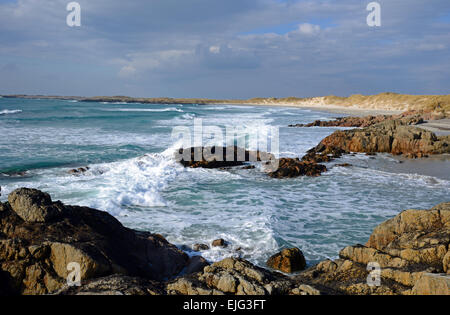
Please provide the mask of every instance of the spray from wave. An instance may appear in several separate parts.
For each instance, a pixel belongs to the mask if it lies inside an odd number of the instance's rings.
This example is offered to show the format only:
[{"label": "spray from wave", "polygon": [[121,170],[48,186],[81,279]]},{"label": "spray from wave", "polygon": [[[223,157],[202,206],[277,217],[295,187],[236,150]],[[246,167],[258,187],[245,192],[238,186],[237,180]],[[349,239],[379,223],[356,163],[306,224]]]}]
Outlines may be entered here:
[{"label": "spray from wave", "polygon": [[20,113],[23,111],[21,110],[18,109],[14,110],[4,110],[0,111],[0,115],[16,114]]}]

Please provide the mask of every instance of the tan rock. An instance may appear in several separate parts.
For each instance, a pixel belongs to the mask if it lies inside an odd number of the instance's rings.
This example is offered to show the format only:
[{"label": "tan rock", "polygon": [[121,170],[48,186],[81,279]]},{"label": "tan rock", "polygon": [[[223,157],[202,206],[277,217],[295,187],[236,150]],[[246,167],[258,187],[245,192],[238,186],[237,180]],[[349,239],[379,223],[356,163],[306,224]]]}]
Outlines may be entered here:
[{"label": "tan rock", "polygon": [[81,279],[99,277],[106,274],[111,270],[111,266],[107,262],[106,258],[102,257],[94,258],[83,250],[82,250],[74,246],[75,245],[54,242],[49,244],[51,249],[50,260],[56,273],[63,279],[67,278],[70,271],[67,270],[69,263],[74,262],[80,264]]},{"label": "tan rock", "polygon": [[8,196],[8,200],[12,208],[24,221],[29,222],[46,222],[56,217],[59,213],[58,209],[52,205],[52,201],[49,195],[34,189],[21,188],[14,191]]},{"label": "tan rock", "polygon": [[447,272],[445,273],[450,274],[450,252],[449,250],[445,256],[444,255],[443,264],[443,268],[444,272]]},{"label": "tan rock", "polygon": [[269,258],[266,264],[271,268],[287,273],[292,273],[298,271],[304,270],[306,266],[306,262],[303,254],[300,249],[296,248],[289,249],[285,249]]},{"label": "tan rock", "polygon": [[450,276],[443,274],[434,274],[426,273],[418,280],[412,290],[412,294],[419,295],[450,295]]}]

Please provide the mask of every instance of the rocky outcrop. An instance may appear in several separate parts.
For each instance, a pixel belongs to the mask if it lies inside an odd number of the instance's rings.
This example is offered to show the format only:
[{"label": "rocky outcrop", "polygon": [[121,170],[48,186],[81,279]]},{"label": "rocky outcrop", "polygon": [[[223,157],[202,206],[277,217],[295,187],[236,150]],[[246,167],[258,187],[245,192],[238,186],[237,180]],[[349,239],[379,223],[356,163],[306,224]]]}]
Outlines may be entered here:
[{"label": "rocky outcrop", "polygon": [[312,149],[308,151],[304,157],[303,155],[302,161],[312,163],[321,163],[330,162],[337,158],[341,158],[343,154],[351,153],[340,148],[338,148],[325,145],[321,143],[319,145]]},{"label": "rocky outcrop", "polygon": [[146,232],[138,232],[124,227],[113,217],[105,212],[83,207],[66,206],[59,202],[53,202],[48,194],[33,189],[19,189],[9,194],[9,203],[0,205],[0,277],[6,280],[6,286],[11,293],[32,294],[43,294],[53,292],[59,289],[65,284],[68,273],[68,264],[74,262],[80,264],[82,281],[118,273],[123,275],[136,276],[159,281],[175,277],[189,265],[189,257],[162,238]]},{"label": "rocky outcrop", "polygon": [[[248,162],[264,162],[263,167],[268,175],[273,178],[292,178],[302,176],[319,176],[328,169],[323,165],[317,164],[318,160],[312,160],[300,161],[299,159],[287,158],[276,159],[272,154],[258,151],[249,151],[236,147],[229,148],[223,147],[194,147],[196,148],[179,149],[175,155],[176,160],[180,162],[183,166],[193,168],[201,168],[214,169],[216,168],[225,169],[229,167],[241,166]],[[256,168],[252,165],[248,165],[241,168],[247,170]],[[227,160],[227,151],[229,151],[230,156]]]},{"label": "rocky outcrop", "polygon": [[196,147],[178,150],[175,155],[175,159],[181,163],[184,167],[197,168],[209,168],[207,169],[223,168],[241,166],[245,164],[245,162],[252,162],[273,160],[274,156],[268,153],[257,151],[250,151],[234,146],[236,147]]},{"label": "rocky outcrop", "polygon": [[[303,282],[317,286],[325,286],[338,292],[345,294],[448,294],[450,279],[448,272],[448,256],[450,240],[450,203],[445,203],[428,210],[406,210],[394,218],[383,223],[376,228],[366,245],[359,245],[346,247],[338,254],[340,258],[334,261],[324,261],[297,277],[297,281]],[[380,286],[370,286],[367,280],[369,276],[368,268],[371,264],[379,267]]]},{"label": "rocky outcrop", "polygon": [[55,295],[130,295],[137,296],[165,295],[164,288],[160,282],[135,277],[131,277],[123,275],[117,274],[101,278],[90,280],[81,286],[72,286],[70,287],[66,285],[59,290],[53,293]]},{"label": "rocky outcrop", "polygon": [[27,189],[23,189],[14,191],[8,197],[8,201],[14,212],[26,222],[34,223],[35,222],[40,222],[42,223],[47,222],[55,218],[61,214],[62,210],[58,205],[58,204],[54,206],[49,195],[33,189]]},{"label": "rocky outcrop", "polygon": [[278,168],[274,171],[268,173],[269,176],[273,178],[292,178],[302,176],[308,176],[313,177],[320,176],[322,173],[328,171],[325,165],[318,164],[314,161],[301,161],[297,158],[298,159],[286,158],[280,158]]},{"label": "rocky outcrop", "polygon": [[290,249],[285,249],[278,253],[270,257],[267,262],[267,266],[273,269],[281,271],[285,273],[291,273],[299,271],[304,270],[306,266],[306,261],[304,256],[300,249],[296,248],[292,248]]},{"label": "rocky outcrop", "polygon": [[289,125],[289,127],[367,127],[377,123],[379,123],[392,118],[392,116],[382,115],[378,116],[356,117],[341,117],[334,120],[328,121],[317,120],[311,123],[305,124],[301,124]]},{"label": "rocky outcrop", "polygon": [[334,120],[328,121],[317,120],[311,123],[305,124],[301,124],[289,125],[289,127],[357,127],[364,128],[380,123],[390,120],[399,120],[405,125],[417,125],[423,123],[427,120],[433,120],[442,119],[446,117],[444,113],[437,113],[429,111],[408,111],[398,115],[381,115],[373,116],[373,115],[362,117],[341,117]]},{"label": "rocky outcrop", "polygon": [[287,294],[308,295],[312,294],[316,295],[320,294],[320,291],[308,285],[299,285],[289,277],[260,268],[244,260],[235,258],[228,258],[204,268],[203,272],[184,277],[168,283],[166,289],[168,294],[173,295],[274,295]]},{"label": "rocky outcrop", "polygon": [[[97,295],[252,295],[272,295],[279,294],[302,295],[337,294],[366,295],[373,294],[449,294],[450,276],[450,202],[441,204],[429,210],[407,210],[376,227],[366,245],[347,246],[339,254],[339,259],[324,261],[305,271],[290,276],[258,267],[243,259],[228,258],[210,265],[202,256],[190,257],[168,242],[161,235],[135,231],[124,227],[115,219],[107,213],[89,208],[69,206],[51,200],[49,195],[33,189],[19,189],[10,194],[8,203],[0,203],[0,295],[28,294]],[[298,248],[284,250],[267,260],[270,267],[287,273],[295,272],[305,268],[306,263],[302,253]],[[68,287],[66,281],[69,272],[67,267],[74,262],[80,265],[82,286]]]},{"label": "rocky outcrop", "polygon": [[418,128],[406,125],[399,120],[391,120],[371,126],[367,128],[342,131],[337,131],[331,135],[322,140],[320,144],[315,148],[308,152],[308,160],[315,159],[314,156],[323,152],[339,150],[343,152],[377,153],[390,153],[396,155],[403,155],[409,157],[424,157],[428,155],[450,153],[450,136],[437,137],[434,133]]}]

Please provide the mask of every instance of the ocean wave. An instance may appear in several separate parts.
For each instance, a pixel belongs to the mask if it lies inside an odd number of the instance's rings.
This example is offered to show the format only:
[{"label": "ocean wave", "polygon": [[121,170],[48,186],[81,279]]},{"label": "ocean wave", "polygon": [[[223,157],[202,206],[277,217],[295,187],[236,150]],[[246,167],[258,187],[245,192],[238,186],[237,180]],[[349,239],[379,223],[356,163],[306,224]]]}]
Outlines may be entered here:
[{"label": "ocean wave", "polygon": [[23,111],[18,109],[17,109],[15,110],[4,110],[0,111],[0,115],[4,115],[13,114],[21,113]]},{"label": "ocean wave", "polygon": [[174,108],[170,107],[172,108],[154,109],[147,109],[131,108],[127,108],[107,109],[103,109],[104,111],[119,112],[184,112],[183,110],[176,108]]}]

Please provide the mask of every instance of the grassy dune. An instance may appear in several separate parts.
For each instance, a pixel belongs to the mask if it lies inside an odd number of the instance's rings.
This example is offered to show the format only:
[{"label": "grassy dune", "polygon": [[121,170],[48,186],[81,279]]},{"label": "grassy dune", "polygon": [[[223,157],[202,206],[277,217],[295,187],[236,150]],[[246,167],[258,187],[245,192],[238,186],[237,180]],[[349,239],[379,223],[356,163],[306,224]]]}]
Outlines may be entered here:
[{"label": "grassy dune", "polygon": [[302,106],[324,107],[329,106],[349,107],[365,109],[401,110],[429,110],[439,112],[450,112],[450,95],[408,95],[392,93],[380,93],[382,94],[366,96],[357,94],[347,97],[330,96],[309,98],[297,98],[293,97],[285,98],[256,98],[248,100],[249,103],[280,104],[286,104]]}]

